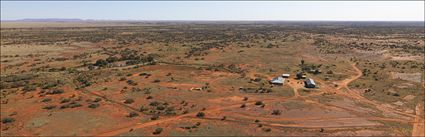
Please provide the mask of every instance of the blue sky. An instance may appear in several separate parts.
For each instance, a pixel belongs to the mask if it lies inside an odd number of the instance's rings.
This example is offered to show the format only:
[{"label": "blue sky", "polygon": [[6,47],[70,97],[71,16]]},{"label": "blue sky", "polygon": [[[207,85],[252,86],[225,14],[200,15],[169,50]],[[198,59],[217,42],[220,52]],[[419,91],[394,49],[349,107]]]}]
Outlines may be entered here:
[{"label": "blue sky", "polygon": [[373,2],[369,1],[330,2],[322,1],[311,2],[303,1],[296,2],[294,1],[271,1],[267,2],[241,1],[163,1],[125,1],[121,2],[113,1],[37,1],[30,2],[18,1],[1,1],[1,20],[11,20],[27,18],[74,18],[87,19],[110,20],[329,20],[352,21],[424,21],[424,1],[407,1],[409,2],[393,1],[388,2],[378,1]]}]

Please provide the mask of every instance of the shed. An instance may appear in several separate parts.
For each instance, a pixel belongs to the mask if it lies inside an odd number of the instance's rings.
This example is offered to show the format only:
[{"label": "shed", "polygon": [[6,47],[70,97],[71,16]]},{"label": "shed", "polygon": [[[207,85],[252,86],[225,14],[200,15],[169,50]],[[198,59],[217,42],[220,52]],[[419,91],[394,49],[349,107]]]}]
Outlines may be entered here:
[{"label": "shed", "polygon": [[309,78],[307,79],[306,79],[305,83],[305,87],[308,88],[315,88],[316,86],[316,84],[313,79]]},{"label": "shed", "polygon": [[285,80],[285,78],[281,77],[277,77],[273,78],[271,81],[270,79],[270,84],[281,85],[283,85]]},{"label": "shed", "polygon": [[290,74],[282,74],[282,77],[285,78],[289,78],[290,76]]}]

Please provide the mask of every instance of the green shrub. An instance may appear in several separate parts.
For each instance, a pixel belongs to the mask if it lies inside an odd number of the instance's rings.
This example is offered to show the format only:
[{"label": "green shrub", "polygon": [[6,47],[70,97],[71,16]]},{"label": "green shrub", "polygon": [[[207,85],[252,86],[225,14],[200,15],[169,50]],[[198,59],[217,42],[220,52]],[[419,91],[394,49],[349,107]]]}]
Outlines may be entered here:
[{"label": "green shrub", "polygon": [[257,105],[263,105],[263,102],[261,101],[256,101],[258,102],[255,102],[255,105],[259,106]]},{"label": "green shrub", "polygon": [[141,106],[139,110],[141,112],[149,110],[147,109],[149,108],[144,107],[146,106]]},{"label": "green shrub", "polygon": [[134,102],[134,100],[132,99],[127,99],[123,102],[126,104],[130,104]]},{"label": "green shrub", "polygon": [[131,80],[127,80],[127,82],[129,85],[136,86],[137,84],[135,81]]},{"label": "green shrub", "polygon": [[157,135],[155,134],[159,134],[164,130],[162,128],[156,128],[154,132],[152,133],[154,134]]},{"label": "green shrub", "polygon": [[41,102],[49,102],[53,99],[49,98],[44,98],[46,99],[41,100]]},{"label": "green shrub", "polygon": [[157,106],[161,103],[160,102],[154,101],[152,103],[151,101],[149,105],[152,106]]},{"label": "green shrub", "polygon": [[166,108],[164,106],[160,105],[155,108],[158,110],[164,110]]},{"label": "green shrub", "polygon": [[265,132],[270,132],[271,130],[271,128],[263,128],[262,130]]},{"label": "green shrub", "polygon": [[68,98],[64,98],[62,99],[61,99],[60,103],[66,103],[71,101],[72,100]]},{"label": "green shrub", "polygon": [[76,102],[71,102],[71,103],[64,105],[60,107],[61,109],[68,108],[72,108],[81,107],[82,105]]},{"label": "green shrub", "polygon": [[279,110],[273,110],[272,113],[272,115],[280,115],[281,113],[281,111]]},{"label": "green shrub", "polygon": [[204,112],[198,112],[196,116],[196,117],[201,118],[202,118],[206,115],[205,114]]},{"label": "green shrub", "polygon": [[94,98],[96,99],[92,102],[99,102],[103,99],[99,98]]},{"label": "green shrub", "polygon": [[35,89],[38,88],[34,85],[25,85],[23,89],[23,91],[28,91],[26,92],[31,91],[37,90]]},{"label": "green shrub", "polygon": [[48,110],[56,108],[56,105],[51,105],[43,107],[43,109],[47,109]]},{"label": "green shrub", "polygon": [[88,105],[88,108],[96,108],[100,106],[100,104],[96,103],[90,103],[92,104]]},{"label": "green shrub", "polygon": [[64,90],[62,89],[52,89],[48,91],[47,90],[46,94],[59,94],[64,93]]},{"label": "green shrub", "polygon": [[131,117],[130,118],[139,116],[139,114],[135,112],[130,112],[127,116],[127,117]]},{"label": "green shrub", "polygon": [[5,124],[7,123],[11,123],[15,121],[15,119],[13,118],[8,117],[4,118],[0,121]]},{"label": "green shrub", "polygon": [[153,115],[150,119],[152,120],[156,120],[159,119],[159,115],[157,114]]}]

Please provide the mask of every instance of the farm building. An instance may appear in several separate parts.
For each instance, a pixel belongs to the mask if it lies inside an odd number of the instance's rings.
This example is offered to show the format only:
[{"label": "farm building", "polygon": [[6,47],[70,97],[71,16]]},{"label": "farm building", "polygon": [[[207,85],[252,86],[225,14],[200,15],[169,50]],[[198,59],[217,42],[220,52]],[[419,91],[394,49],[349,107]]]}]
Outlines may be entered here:
[{"label": "farm building", "polygon": [[277,77],[273,78],[270,82],[272,84],[279,85],[283,85],[285,80],[285,78],[281,77]]},{"label": "farm building", "polygon": [[303,74],[305,73],[297,73],[296,76],[297,79],[305,79],[307,77]]},{"label": "farm building", "polygon": [[309,78],[305,81],[305,87],[308,88],[315,88],[316,86],[316,84],[313,79]]},{"label": "farm building", "polygon": [[290,74],[282,74],[282,77],[285,78],[289,78],[290,76]]}]

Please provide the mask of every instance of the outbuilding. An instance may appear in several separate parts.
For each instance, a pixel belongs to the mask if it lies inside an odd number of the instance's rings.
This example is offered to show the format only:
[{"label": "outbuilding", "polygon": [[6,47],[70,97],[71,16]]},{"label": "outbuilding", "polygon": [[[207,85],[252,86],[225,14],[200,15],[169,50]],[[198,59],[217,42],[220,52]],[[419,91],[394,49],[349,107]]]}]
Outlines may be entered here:
[{"label": "outbuilding", "polygon": [[305,87],[308,88],[315,88],[316,86],[316,84],[313,79],[309,78],[307,79],[306,79],[305,83]]},{"label": "outbuilding", "polygon": [[276,77],[271,80],[270,79],[270,84],[279,85],[283,85],[285,80],[285,78],[278,76],[280,77]]},{"label": "outbuilding", "polygon": [[285,78],[289,78],[290,76],[290,74],[282,74],[282,77]]}]

